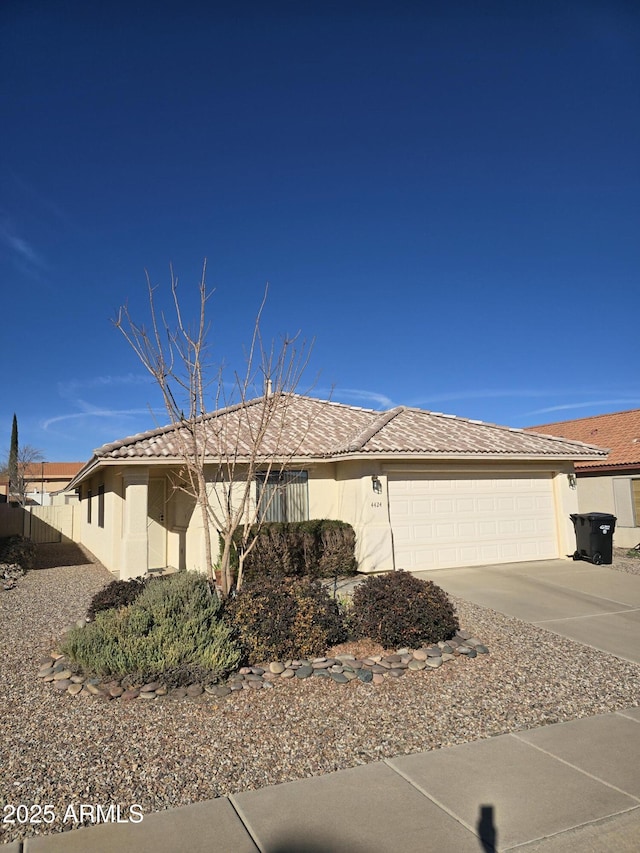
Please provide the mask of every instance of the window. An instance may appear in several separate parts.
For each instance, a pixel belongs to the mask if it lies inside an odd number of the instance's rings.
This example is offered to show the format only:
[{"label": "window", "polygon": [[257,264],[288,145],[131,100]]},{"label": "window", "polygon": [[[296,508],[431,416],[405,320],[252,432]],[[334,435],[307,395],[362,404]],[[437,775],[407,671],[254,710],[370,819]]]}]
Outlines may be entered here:
[{"label": "window", "polygon": [[640,526],[640,479],[633,477],[621,476],[619,477],[613,477],[612,482],[614,502],[614,506],[613,511],[617,518],[617,528]]},{"label": "window", "polygon": [[87,491],[87,523],[90,524],[92,523],[92,491],[90,487]]},{"label": "window", "polygon": [[105,499],[105,488],[103,484],[98,487],[98,526],[104,529],[104,521]]},{"label": "window", "polygon": [[308,475],[306,471],[279,471],[267,473],[260,473],[256,475],[257,498],[260,520],[270,522],[291,522],[308,520]]}]

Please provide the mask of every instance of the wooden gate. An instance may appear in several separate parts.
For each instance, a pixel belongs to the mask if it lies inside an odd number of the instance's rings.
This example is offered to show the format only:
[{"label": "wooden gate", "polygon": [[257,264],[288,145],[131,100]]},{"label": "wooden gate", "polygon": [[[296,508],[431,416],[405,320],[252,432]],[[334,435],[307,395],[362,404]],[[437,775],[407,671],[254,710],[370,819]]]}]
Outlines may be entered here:
[{"label": "wooden gate", "polygon": [[44,544],[61,542],[63,537],[73,541],[73,505],[53,505],[44,507],[38,506],[19,507],[5,506],[0,507],[0,536],[19,534],[29,538],[36,544]]}]

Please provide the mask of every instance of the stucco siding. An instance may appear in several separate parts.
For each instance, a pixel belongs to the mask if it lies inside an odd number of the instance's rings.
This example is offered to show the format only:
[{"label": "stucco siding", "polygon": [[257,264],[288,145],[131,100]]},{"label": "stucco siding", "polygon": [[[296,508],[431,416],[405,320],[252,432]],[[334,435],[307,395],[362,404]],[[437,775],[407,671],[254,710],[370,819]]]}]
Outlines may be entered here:
[{"label": "stucco siding", "polygon": [[[118,573],[120,568],[120,551],[122,540],[122,480],[111,469],[104,469],[82,485],[82,498],[76,508],[77,528],[77,540],[84,545],[112,572]],[[104,485],[104,526],[100,526],[100,499],[99,490]],[[88,515],[88,490],[91,490],[91,522]],[[139,573],[143,575],[146,571],[146,563]]]},{"label": "stucco siding", "polygon": [[616,515],[617,521],[613,541],[614,547],[632,548],[640,542],[640,527],[634,523],[636,520],[632,498],[631,485],[631,477],[616,475],[600,475],[578,477],[578,500],[580,513],[599,512],[604,512]]}]

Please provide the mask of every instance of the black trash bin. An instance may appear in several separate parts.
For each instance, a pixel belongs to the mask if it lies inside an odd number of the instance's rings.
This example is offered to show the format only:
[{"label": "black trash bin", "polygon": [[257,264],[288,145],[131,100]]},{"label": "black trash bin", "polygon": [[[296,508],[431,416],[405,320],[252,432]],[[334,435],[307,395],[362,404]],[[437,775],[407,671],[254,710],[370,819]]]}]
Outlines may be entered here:
[{"label": "black trash bin", "polygon": [[576,536],[576,550],[573,556],[573,560],[586,559],[597,565],[612,563],[612,549],[613,535],[617,518],[611,514],[596,512],[581,514],[571,514],[570,517],[574,525]]}]

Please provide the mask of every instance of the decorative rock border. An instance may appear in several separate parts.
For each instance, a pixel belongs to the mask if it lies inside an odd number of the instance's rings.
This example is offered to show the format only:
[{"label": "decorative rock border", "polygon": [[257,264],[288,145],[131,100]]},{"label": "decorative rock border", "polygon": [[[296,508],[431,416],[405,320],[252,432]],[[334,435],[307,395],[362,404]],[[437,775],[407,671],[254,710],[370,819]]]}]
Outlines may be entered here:
[{"label": "decorative rock border", "polygon": [[210,684],[195,683],[185,687],[169,688],[159,680],[136,686],[124,686],[129,679],[102,681],[98,678],[74,673],[70,663],[61,655],[53,652],[48,656],[41,659],[37,675],[43,682],[52,684],[55,690],[73,696],[94,697],[109,701],[114,699],[148,701],[167,696],[177,699],[199,697],[205,694],[221,699],[236,691],[274,688],[275,681],[296,679],[303,680],[311,677],[322,678],[341,684],[357,681],[379,685],[387,678],[400,678],[408,672],[436,669],[457,657],[474,658],[480,654],[489,654],[489,649],[468,631],[460,630],[450,640],[412,650],[403,648],[392,654],[378,655],[359,659],[346,653],[332,658],[322,657],[271,662],[263,667],[253,666],[243,667],[223,681]]},{"label": "decorative rock border", "polygon": [[0,587],[5,590],[8,591],[16,588],[18,579],[25,575],[25,571],[18,563],[0,563]]}]

